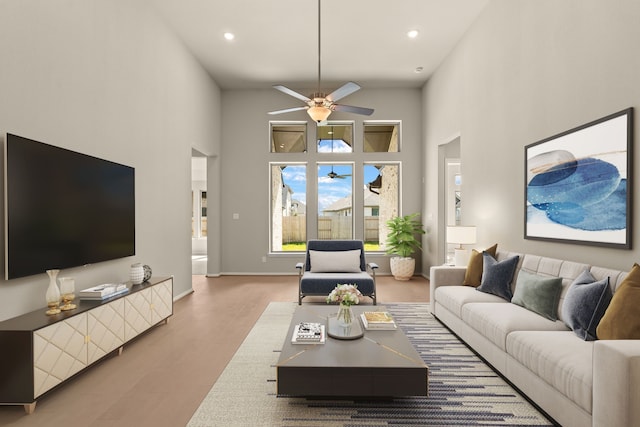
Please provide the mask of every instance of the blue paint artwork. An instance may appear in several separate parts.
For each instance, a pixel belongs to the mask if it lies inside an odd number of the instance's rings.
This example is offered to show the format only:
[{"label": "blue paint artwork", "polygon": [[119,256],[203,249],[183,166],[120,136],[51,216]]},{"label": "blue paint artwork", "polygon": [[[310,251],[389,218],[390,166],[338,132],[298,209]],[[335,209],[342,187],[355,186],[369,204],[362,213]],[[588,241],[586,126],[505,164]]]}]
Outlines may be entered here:
[{"label": "blue paint artwork", "polygon": [[547,220],[576,229],[589,231],[622,230],[626,228],[626,217],[627,181],[623,178],[615,165],[592,157],[577,159],[569,152],[562,150],[543,153],[529,160],[529,174],[527,188],[527,198],[530,205],[527,213],[529,221],[539,218],[535,211],[543,212]]}]

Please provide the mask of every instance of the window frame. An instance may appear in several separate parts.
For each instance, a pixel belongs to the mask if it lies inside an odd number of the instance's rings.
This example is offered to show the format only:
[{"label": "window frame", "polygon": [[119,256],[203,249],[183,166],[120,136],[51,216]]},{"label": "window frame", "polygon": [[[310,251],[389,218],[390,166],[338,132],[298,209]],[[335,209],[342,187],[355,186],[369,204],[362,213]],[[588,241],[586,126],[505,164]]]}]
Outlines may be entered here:
[{"label": "window frame", "polygon": [[[369,166],[381,165],[388,166],[397,166],[397,203],[395,211],[395,215],[402,215],[402,161],[398,160],[377,161],[373,160],[367,160],[362,163],[362,183],[364,187],[366,184],[364,177],[364,167]],[[368,251],[366,252],[378,254],[386,253],[384,247],[384,239],[379,239],[380,250]],[[364,212],[365,207],[364,200],[361,207],[363,218],[363,231],[362,229],[363,238],[366,238],[366,224]],[[379,205],[378,207],[379,211],[378,217],[380,222],[382,216],[382,212]],[[379,237],[380,235],[380,227],[386,227],[385,222],[379,224]]]},{"label": "window frame", "polygon": [[[298,254],[303,251],[295,251],[275,250],[273,244],[275,236],[274,237],[273,191],[273,177],[272,172],[274,167],[291,166],[303,166],[305,170],[305,206],[308,206],[308,201],[306,201],[309,191],[309,162],[303,161],[270,161],[268,164],[268,183],[269,189],[268,193],[269,201],[269,219],[268,223],[269,241],[269,254]],[[309,224],[307,209],[305,207],[305,223],[304,227],[305,239],[308,240]]]},{"label": "window frame", "polygon": [[[268,133],[268,152],[271,154],[300,154],[308,152],[309,124],[307,121],[269,121]],[[275,142],[273,134],[275,126],[280,126],[284,127],[289,126],[293,127],[296,126],[304,126],[303,134],[304,146],[303,151],[275,151]]]},{"label": "window frame", "polygon": [[[402,150],[402,120],[364,120],[362,123],[362,152],[369,154],[387,154],[400,153]],[[397,151],[365,151],[365,135],[367,126],[398,126],[398,146]]]}]

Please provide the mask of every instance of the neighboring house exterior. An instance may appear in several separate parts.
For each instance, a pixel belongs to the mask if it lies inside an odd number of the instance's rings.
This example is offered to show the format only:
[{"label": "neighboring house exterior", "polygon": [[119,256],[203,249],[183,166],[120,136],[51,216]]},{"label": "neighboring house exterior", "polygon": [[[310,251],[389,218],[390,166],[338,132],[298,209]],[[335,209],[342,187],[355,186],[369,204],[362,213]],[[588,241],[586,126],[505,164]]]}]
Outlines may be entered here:
[{"label": "neighboring house exterior", "polygon": [[[352,207],[353,197],[349,195],[338,200],[323,210],[323,216],[353,216],[353,205]],[[366,187],[364,190],[364,216],[379,216],[379,195],[370,191]]]}]

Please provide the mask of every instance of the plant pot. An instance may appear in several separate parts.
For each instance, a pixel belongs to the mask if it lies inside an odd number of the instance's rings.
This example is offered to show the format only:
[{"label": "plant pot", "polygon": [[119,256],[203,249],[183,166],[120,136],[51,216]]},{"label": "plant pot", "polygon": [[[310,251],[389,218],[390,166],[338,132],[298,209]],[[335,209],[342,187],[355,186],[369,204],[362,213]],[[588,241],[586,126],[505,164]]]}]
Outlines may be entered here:
[{"label": "plant pot", "polygon": [[410,280],[415,270],[415,259],[410,257],[392,257],[390,260],[390,266],[391,272],[395,279],[405,281]]}]

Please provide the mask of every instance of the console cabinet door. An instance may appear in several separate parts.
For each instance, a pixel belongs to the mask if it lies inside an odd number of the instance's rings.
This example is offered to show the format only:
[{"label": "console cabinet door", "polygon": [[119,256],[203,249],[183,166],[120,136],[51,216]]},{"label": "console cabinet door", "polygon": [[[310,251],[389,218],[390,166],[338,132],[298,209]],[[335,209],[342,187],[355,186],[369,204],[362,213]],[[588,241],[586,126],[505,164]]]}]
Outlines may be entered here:
[{"label": "console cabinet door", "polygon": [[153,294],[152,297],[152,324],[155,324],[167,318],[172,315],[173,292],[172,287],[172,280],[170,279],[156,285],[151,288]]},{"label": "console cabinet door", "polygon": [[98,360],[124,344],[125,336],[124,332],[125,328],[124,313],[124,299],[117,299],[117,300],[88,311],[88,363],[90,364]]},{"label": "console cabinet door", "polygon": [[78,372],[87,366],[87,346],[86,342],[87,328],[87,313],[82,313],[33,332],[34,380],[34,399]]},{"label": "console cabinet door", "polygon": [[125,341],[131,340],[152,326],[152,288],[148,288],[124,297],[125,323]]}]

